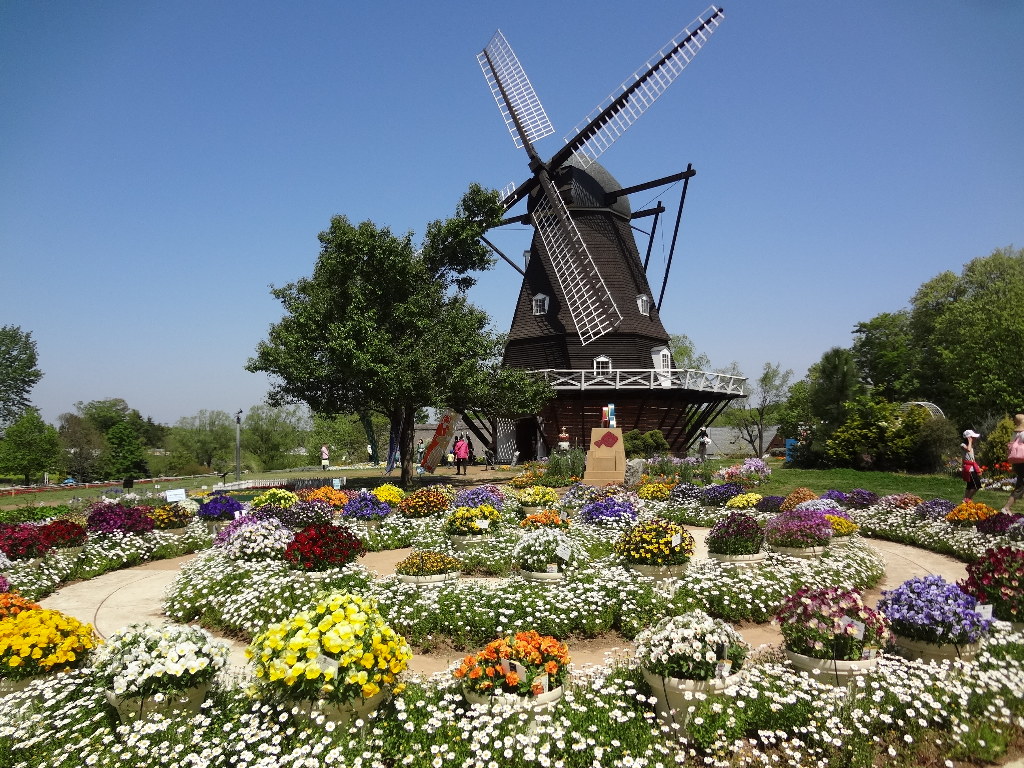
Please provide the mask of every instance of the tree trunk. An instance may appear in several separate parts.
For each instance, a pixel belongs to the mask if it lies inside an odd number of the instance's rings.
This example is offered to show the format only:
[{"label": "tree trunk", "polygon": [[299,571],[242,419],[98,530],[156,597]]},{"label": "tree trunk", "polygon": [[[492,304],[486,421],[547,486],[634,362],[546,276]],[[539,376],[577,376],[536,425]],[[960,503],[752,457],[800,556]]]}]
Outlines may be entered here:
[{"label": "tree trunk", "polygon": [[399,442],[401,461],[401,484],[403,488],[411,488],[412,480],[414,451],[413,446],[413,440],[415,432],[415,422],[416,406],[406,405],[402,417],[402,425]]}]

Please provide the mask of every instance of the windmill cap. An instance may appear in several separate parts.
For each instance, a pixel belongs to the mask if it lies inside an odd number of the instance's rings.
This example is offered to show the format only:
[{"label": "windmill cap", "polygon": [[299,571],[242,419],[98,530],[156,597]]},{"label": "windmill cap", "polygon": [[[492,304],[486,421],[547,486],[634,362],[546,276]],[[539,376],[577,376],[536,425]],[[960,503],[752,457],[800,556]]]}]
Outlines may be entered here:
[{"label": "windmill cap", "polygon": [[968,429],[963,432],[963,438],[976,438],[980,437],[980,434],[970,429]]}]

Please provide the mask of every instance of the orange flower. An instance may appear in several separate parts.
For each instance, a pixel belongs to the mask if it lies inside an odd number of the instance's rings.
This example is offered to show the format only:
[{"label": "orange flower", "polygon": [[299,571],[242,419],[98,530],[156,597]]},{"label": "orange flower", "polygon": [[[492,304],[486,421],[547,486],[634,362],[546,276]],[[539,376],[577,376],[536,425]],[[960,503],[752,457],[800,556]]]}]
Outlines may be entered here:
[{"label": "orange flower", "polygon": [[519,685],[520,679],[516,672],[511,671],[505,675],[505,683],[510,687],[515,687]]},{"label": "orange flower", "polygon": [[481,677],[483,673],[479,666],[474,666],[471,670],[469,674],[470,679],[477,679]]},{"label": "orange flower", "polygon": [[544,666],[544,669],[547,674],[552,675],[556,674],[559,668],[558,662],[552,660],[547,662]]}]

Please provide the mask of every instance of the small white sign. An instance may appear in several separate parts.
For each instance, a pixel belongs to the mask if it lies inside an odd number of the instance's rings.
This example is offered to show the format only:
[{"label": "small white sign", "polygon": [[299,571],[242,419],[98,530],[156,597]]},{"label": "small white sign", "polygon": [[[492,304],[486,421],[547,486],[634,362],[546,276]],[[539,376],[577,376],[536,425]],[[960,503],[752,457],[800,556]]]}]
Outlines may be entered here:
[{"label": "small white sign", "polygon": [[186,497],[186,493],[185,489],[170,489],[164,492],[165,500],[169,503],[173,503],[185,501]]},{"label": "small white sign", "polygon": [[325,673],[330,672],[336,677],[340,667],[340,665],[338,661],[332,658],[321,654],[316,657],[315,661],[318,667]]},{"label": "small white sign", "polygon": [[980,603],[976,604],[975,611],[982,620],[990,620],[993,616],[993,604],[984,604]]},{"label": "small white sign", "polygon": [[732,664],[731,660],[726,659],[720,661],[716,664],[715,677],[721,679],[723,679],[730,674]]},{"label": "small white sign", "polygon": [[862,647],[861,660],[868,660],[876,658],[879,648],[875,646],[867,645]]},{"label": "small white sign", "polygon": [[509,660],[508,663],[509,671],[516,674],[521,680],[526,678],[525,677],[526,668],[523,665],[515,661]]},{"label": "small white sign", "polygon": [[851,626],[854,628],[852,635],[855,639],[862,640],[866,629],[865,624],[848,616],[843,616],[840,621],[845,633],[846,627]]},{"label": "small white sign", "polygon": [[676,548],[680,546],[682,541],[681,533],[678,533],[672,536],[671,543],[672,548]]},{"label": "small white sign", "polygon": [[546,573],[558,573],[558,563],[547,563],[546,566]]},{"label": "small white sign", "polygon": [[542,673],[533,678],[532,685],[539,685],[541,689],[541,693],[547,693],[550,689],[550,681],[548,673]]},{"label": "small white sign", "polygon": [[561,544],[556,548],[555,553],[556,557],[566,562],[570,559],[571,555],[571,550],[568,544]]},{"label": "small white sign", "polygon": [[340,478],[336,478],[332,480],[332,486],[334,490],[340,490],[341,486],[341,480]]},{"label": "small white sign", "polygon": [[486,519],[479,519],[475,521],[479,528],[484,530],[488,529],[490,524],[490,520]]}]

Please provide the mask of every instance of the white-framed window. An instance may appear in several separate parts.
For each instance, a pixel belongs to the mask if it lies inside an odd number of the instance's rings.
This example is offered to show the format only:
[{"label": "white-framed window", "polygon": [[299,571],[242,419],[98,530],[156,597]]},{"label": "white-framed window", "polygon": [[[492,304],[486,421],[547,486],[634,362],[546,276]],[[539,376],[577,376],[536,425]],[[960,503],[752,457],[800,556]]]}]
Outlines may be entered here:
[{"label": "white-framed window", "polygon": [[671,371],[671,355],[667,349],[660,352],[660,366],[662,371]]},{"label": "white-framed window", "polygon": [[546,294],[537,294],[532,299],[532,307],[533,315],[542,315],[547,314],[548,310],[549,298]]},{"label": "white-framed window", "polygon": [[645,316],[650,316],[650,308],[651,304],[650,299],[647,295],[642,294],[637,296],[636,302],[640,313]]},{"label": "white-framed window", "polygon": [[593,362],[594,368],[594,372],[598,374],[607,374],[611,372],[612,368],[612,362],[609,357],[602,355],[595,358]]}]

